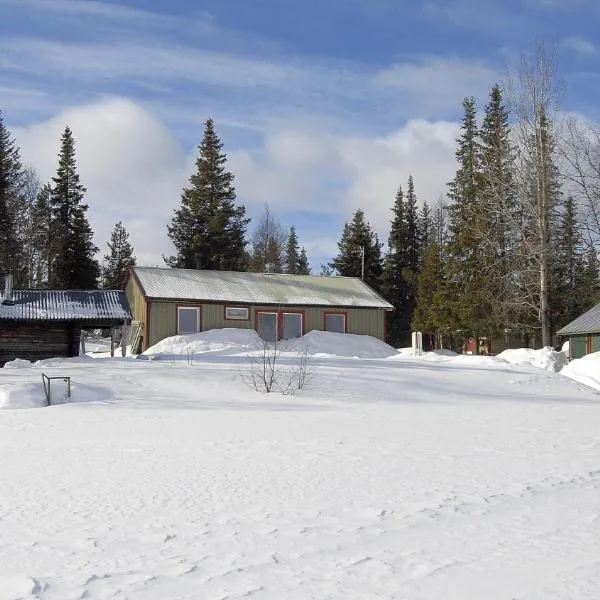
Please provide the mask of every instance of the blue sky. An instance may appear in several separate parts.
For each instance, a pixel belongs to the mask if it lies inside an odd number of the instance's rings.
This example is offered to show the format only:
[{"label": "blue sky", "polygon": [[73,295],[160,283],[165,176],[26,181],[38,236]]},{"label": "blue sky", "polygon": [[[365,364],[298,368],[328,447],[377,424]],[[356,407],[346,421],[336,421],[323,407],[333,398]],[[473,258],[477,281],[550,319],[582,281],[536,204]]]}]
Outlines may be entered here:
[{"label": "blue sky", "polygon": [[69,123],[77,140],[80,171],[88,190],[89,214],[96,233],[96,243],[104,249],[111,227],[122,219],[130,231],[141,263],[161,264],[161,255],[172,252],[165,227],[179,201],[179,192],[189,176],[205,118],[212,116],[228,152],[238,191],[251,216],[259,216],[266,202],[284,225],[295,224],[315,270],[333,255],[344,222],[360,206],[385,241],[395,189],[413,173],[419,198],[435,203],[454,171],[454,144],[463,96],[475,95],[483,108],[489,88],[515,66],[520,53],[532,50],[537,36],[559,47],[559,73],[567,85],[563,107],[591,118],[600,117],[596,101],[600,91],[600,4],[593,0],[455,0],[432,2],[400,0],[259,0],[162,1],[0,0],[0,109],[22,148],[24,161],[34,165],[44,180],[54,174],[59,133]]}]

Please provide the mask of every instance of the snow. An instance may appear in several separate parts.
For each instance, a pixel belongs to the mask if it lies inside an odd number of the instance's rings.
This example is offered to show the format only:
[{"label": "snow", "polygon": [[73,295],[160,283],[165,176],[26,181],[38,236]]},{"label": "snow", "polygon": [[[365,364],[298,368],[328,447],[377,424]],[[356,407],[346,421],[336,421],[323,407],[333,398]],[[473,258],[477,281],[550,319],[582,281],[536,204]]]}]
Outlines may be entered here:
[{"label": "snow", "polygon": [[[208,352],[232,355],[252,353],[263,350],[263,342],[255,330],[230,328],[205,331],[197,334],[179,335],[166,338],[145,351],[143,355],[152,359],[190,358]],[[397,353],[394,348],[374,337],[363,335],[346,334],[318,331],[310,331],[302,337],[279,342],[279,350],[284,353],[301,353],[305,351],[310,355],[318,357],[386,358]]]},{"label": "snow", "polygon": [[263,343],[255,330],[245,329],[226,328],[211,330],[195,334],[177,335],[166,338],[146,350],[143,355],[154,359],[193,356],[208,352],[218,352],[234,354],[262,349]]},{"label": "snow", "polygon": [[[195,361],[139,360],[132,358],[54,359],[26,368],[0,368],[0,581],[1,600],[103,600],[107,598],[190,600],[199,598],[278,600],[333,599],[490,600],[595,599],[600,591],[600,395],[587,385],[546,369],[494,358],[429,353],[417,358],[348,358],[375,352],[370,341],[339,337],[341,347],[334,347],[331,336],[309,336],[315,375],[309,386],[294,396],[256,393],[244,383],[251,334],[238,331],[200,336]],[[70,403],[32,410],[24,407],[42,405],[41,373],[71,377],[74,392]],[[592,376],[598,356],[570,362]],[[295,362],[293,343],[279,359],[287,366]]]},{"label": "snow", "polygon": [[583,383],[600,391],[600,351],[586,355],[579,359],[573,359],[559,372],[563,375],[581,383]]},{"label": "snow", "polygon": [[299,338],[282,342],[281,347],[283,351],[292,352],[302,352],[305,347],[309,354],[318,357],[341,357],[364,358],[385,358],[397,354],[397,350],[378,339],[370,336],[327,332],[313,330]]},{"label": "snow", "polygon": [[567,354],[562,351],[558,352],[549,346],[538,350],[526,348],[516,349],[508,349],[497,355],[497,358],[504,360],[512,364],[519,365],[529,365],[541,369],[554,372],[559,372],[567,363]]}]

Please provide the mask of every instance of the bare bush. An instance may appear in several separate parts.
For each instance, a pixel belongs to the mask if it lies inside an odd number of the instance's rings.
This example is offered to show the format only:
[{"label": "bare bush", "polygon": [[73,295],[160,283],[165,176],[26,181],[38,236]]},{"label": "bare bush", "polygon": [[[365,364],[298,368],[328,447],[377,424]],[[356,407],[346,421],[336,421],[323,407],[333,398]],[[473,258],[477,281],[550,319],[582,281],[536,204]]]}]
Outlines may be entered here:
[{"label": "bare bush", "polygon": [[311,358],[306,345],[298,354],[296,362],[292,365],[281,362],[281,346],[279,342],[270,342],[264,341],[261,353],[254,355],[248,355],[248,371],[242,374],[242,378],[250,388],[263,393],[279,392],[285,395],[293,395],[299,390],[303,389],[313,378],[315,371],[311,363]]}]

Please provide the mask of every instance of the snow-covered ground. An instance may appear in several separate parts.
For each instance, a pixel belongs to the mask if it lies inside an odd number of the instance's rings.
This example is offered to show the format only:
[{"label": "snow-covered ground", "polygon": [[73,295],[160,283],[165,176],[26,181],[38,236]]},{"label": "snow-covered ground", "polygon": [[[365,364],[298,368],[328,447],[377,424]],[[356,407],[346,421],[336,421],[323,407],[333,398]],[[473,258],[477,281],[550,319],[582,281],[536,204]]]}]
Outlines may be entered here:
[{"label": "snow-covered ground", "polygon": [[[582,383],[549,369],[511,363],[501,358],[430,353],[414,358],[369,339],[315,335],[283,347],[282,364],[292,369],[305,346],[312,357],[313,380],[294,396],[257,393],[245,384],[250,355],[261,353],[247,332],[224,332],[165,343],[152,361],[127,358],[54,359],[34,365],[15,363],[0,371],[0,491],[0,600],[205,599],[393,599],[496,600],[597,599],[600,595],[600,395],[591,386],[598,357],[573,361],[566,368],[589,375]],[[36,410],[17,407],[42,405],[41,373],[71,376],[74,393],[70,403]]]}]

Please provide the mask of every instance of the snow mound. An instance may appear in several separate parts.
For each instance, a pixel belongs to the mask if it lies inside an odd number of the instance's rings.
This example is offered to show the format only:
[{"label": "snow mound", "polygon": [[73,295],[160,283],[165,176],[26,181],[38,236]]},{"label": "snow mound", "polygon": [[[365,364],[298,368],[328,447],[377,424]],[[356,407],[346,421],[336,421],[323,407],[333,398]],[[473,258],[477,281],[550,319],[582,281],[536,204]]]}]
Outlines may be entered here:
[{"label": "snow mound", "polygon": [[[105,402],[114,398],[115,394],[112,388],[100,385],[74,382],[71,378],[71,398],[67,397],[67,383],[61,380],[55,380],[51,382],[51,402],[52,406],[63,404]],[[47,406],[43,382],[29,383],[17,385],[7,385],[0,387],[0,409],[12,409],[39,408]]]},{"label": "snow mound", "polygon": [[559,372],[567,363],[567,356],[562,352],[556,352],[553,348],[548,346],[538,350],[534,350],[529,348],[512,349],[508,349],[497,355],[497,358],[515,365],[528,366],[552,372]]},{"label": "snow mound", "polygon": [[261,349],[263,343],[256,331],[249,329],[226,328],[222,329],[215,329],[195,334],[176,335],[164,339],[146,350],[142,355],[152,359],[184,357],[210,352],[216,352],[236,354]]},{"label": "snow mound", "polygon": [[5,388],[0,388],[0,409],[33,408],[38,408],[46,405],[45,395],[42,382],[36,384],[32,383],[30,384],[18,385]]},{"label": "snow mound", "polygon": [[8,369],[17,369],[30,368],[34,365],[30,361],[18,358],[13,360],[6,363],[3,368]]},{"label": "snow mound", "polygon": [[431,362],[445,362],[449,360],[455,359],[462,356],[451,350],[445,349],[439,349],[435,350],[426,352],[419,356],[415,357],[417,359],[426,361]]},{"label": "snow mound", "polygon": [[586,355],[579,359],[574,359],[568,364],[561,369],[560,374],[579,382],[594,388],[600,391],[600,351]]},{"label": "snow mound", "polygon": [[366,335],[349,334],[328,332],[313,330],[299,338],[288,340],[281,343],[280,347],[283,352],[302,352],[306,350],[311,355],[319,357],[333,356],[338,357],[373,358],[387,358],[397,354],[397,350],[379,339]]}]

